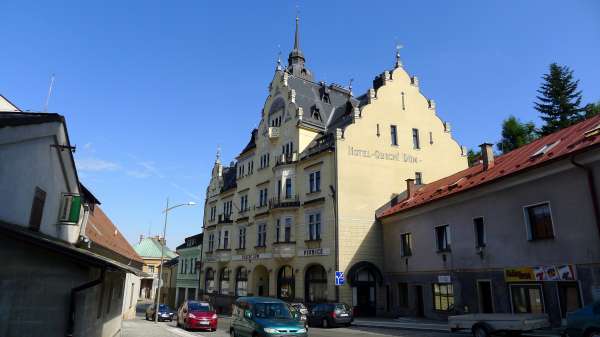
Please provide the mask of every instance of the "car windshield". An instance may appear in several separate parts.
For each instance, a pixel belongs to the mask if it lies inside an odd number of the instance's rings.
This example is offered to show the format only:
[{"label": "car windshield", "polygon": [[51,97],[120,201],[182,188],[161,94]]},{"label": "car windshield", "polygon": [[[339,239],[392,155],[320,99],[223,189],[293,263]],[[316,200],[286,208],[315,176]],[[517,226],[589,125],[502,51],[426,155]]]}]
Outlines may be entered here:
[{"label": "car windshield", "polygon": [[335,306],[335,310],[344,311],[349,311],[349,310],[348,306],[342,303],[340,303]]},{"label": "car windshield", "polygon": [[161,304],[159,307],[159,311],[171,311],[171,308],[168,306],[164,304]]},{"label": "car windshield", "polygon": [[283,303],[256,303],[254,307],[255,316],[259,318],[284,319],[293,319],[289,309],[287,305]]},{"label": "car windshield", "polygon": [[191,311],[195,311],[206,312],[213,311],[211,306],[209,304],[199,303],[189,303],[188,306],[188,310]]}]

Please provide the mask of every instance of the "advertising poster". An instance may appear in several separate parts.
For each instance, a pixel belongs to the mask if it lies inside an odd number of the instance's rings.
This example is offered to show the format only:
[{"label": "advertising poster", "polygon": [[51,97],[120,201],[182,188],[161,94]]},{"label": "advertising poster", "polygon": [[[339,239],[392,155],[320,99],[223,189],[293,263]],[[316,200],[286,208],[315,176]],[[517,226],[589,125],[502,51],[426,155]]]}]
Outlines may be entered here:
[{"label": "advertising poster", "polygon": [[559,279],[565,281],[571,281],[575,280],[575,276],[574,269],[572,265],[563,265],[557,267],[559,276]]},{"label": "advertising poster", "polygon": [[555,281],[560,280],[560,279],[559,275],[555,266],[545,266],[544,269],[544,281]]}]

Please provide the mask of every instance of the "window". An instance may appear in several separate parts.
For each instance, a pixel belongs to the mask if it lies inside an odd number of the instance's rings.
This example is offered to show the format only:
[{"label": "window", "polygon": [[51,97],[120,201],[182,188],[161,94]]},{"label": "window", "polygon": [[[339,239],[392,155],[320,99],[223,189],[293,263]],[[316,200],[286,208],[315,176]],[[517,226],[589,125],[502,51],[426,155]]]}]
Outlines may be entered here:
[{"label": "window", "polygon": [[292,196],[292,182],[291,178],[286,178],[285,181],[285,197],[286,199],[290,199]]},{"label": "window", "polygon": [[238,296],[247,296],[247,289],[248,273],[246,268],[242,266],[237,269],[236,276],[236,280],[235,295]]},{"label": "window", "polygon": [[259,208],[267,205],[267,188],[265,188],[260,190],[259,191]]},{"label": "window", "polygon": [[378,138],[380,135],[380,131],[379,124],[377,124],[376,127],[376,134]]},{"label": "window", "polygon": [[415,172],[415,184],[418,185],[422,185],[423,183],[422,177],[422,173],[420,172]]},{"label": "window", "polygon": [[398,145],[397,138],[397,128],[395,125],[391,125],[390,127],[391,137],[391,145],[396,146]]},{"label": "window", "polygon": [[430,144],[433,144],[433,137],[432,132],[429,132],[429,140]]},{"label": "window", "polygon": [[32,230],[38,231],[41,225],[41,223],[45,201],[46,196],[46,192],[40,188],[36,187],[32,204],[30,216],[29,225]]},{"label": "window", "polygon": [[543,203],[537,205],[529,206],[525,208],[526,217],[526,221],[528,225],[529,240],[533,240],[548,239],[554,238],[553,227],[550,207],[549,203]]},{"label": "window", "polygon": [[289,217],[285,219],[284,238],[285,242],[291,242],[291,232],[292,218]]},{"label": "window", "polygon": [[183,262],[184,270],[184,274],[187,274],[187,259],[183,259],[182,264]]},{"label": "window", "polygon": [[246,228],[244,227],[240,227],[239,229],[238,248],[239,249],[245,249],[246,245]]},{"label": "window", "polygon": [[413,148],[416,149],[420,149],[419,131],[418,129],[414,128],[412,130]]},{"label": "window", "polygon": [[210,234],[209,237],[208,248],[208,252],[213,252],[214,248],[214,234]]},{"label": "window", "polygon": [[305,303],[326,302],[327,300],[327,275],[326,271],[324,267],[320,265],[313,265],[307,269],[305,279]]},{"label": "window", "polygon": [[216,217],[216,213],[217,211],[216,206],[211,206],[210,215],[210,221],[214,221]]},{"label": "window", "polygon": [[400,282],[402,283],[398,283],[398,303],[400,307],[407,307],[409,306],[408,297],[408,284],[406,283]]},{"label": "window", "polygon": [[544,313],[544,306],[543,295],[541,285],[533,284],[529,285],[510,285],[510,292],[512,299],[513,308],[513,313],[517,314],[524,313],[532,313],[539,314]]},{"label": "window", "polygon": [[253,173],[253,160],[252,160],[248,162],[248,175],[249,175]]},{"label": "window", "polygon": [[277,219],[276,222],[276,232],[275,234],[276,242],[280,242],[281,223],[280,219]]},{"label": "window", "polygon": [[269,166],[270,164],[270,155],[268,152],[267,154],[263,154],[260,158],[260,167],[261,169]]},{"label": "window", "polygon": [[76,223],[79,219],[81,204],[81,198],[79,195],[67,194],[63,194],[62,199],[62,204],[59,216],[59,221],[62,222],[72,223]]},{"label": "window", "polygon": [[433,283],[434,306],[434,310],[443,311],[448,311],[454,303],[453,290],[453,285],[451,284]]},{"label": "window", "polygon": [[320,190],[320,171],[315,171],[317,172],[310,173],[309,176],[309,193],[319,192]]},{"label": "window", "polygon": [[223,249],[229,249],[229,231],[227,230],[224,231],[223,240]]},{"label": "window", "polygon": [[314,213],[316,214],[311,214],[308,216],[309,220],[309,240],[320,240],[321,238],[321,213]]},{"label": "window", "polygon": [[232,201],[230,200],[225,202],[224,201],[223,208],[223,212],[225,217],[229,217],[227,216],[231,215],[232,209]]},{"label": "window", "polygon": [[435,228],[436,241],[437,245],[437,249],[439,252],[450,251],[450,229],[449,225],[444,225]]},{"label": "window", "polygon": [[403,110],[405,110],[405,93],[403,92],[401,92],[402,109]]},{"label": "window", "polygon": [[411,233],[403,233],[405,234],[401,234],[401,256],[405,257],[413,255],[412,254],[412,237]]},{"label": "window", "polygon": [[229,268],[226,267],[221,270],[220,277],[220,294],[224,295],[228,295],[229,293],[229,286],[230,272]]},{"label": "window", "polygon": [[245,212],[249,210],[248,201],[248,195],[245,195],[240,197],[240,213],[241,213]]},{"label": "window", "polygon": [[485,247],[486,243],[485,233],[484,226],[484,218],[482,217],[478,217],[473,219],[476,244],[477,248],[481,247]]},{"label": "window", "polygon": [[258,225],[257,238],[257,246],[260,247],[265,247],[266,245],[266,224],[263,223]]}]

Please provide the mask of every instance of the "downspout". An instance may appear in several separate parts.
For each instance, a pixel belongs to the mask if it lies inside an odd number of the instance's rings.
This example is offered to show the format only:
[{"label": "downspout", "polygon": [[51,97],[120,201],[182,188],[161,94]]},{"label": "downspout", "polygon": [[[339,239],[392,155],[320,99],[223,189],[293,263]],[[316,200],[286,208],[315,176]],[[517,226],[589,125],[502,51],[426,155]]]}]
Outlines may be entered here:
[{"label": "downspout", "polygon": [[[334,203],[334,225],[335,229],[334,234],[335,258],[335,268],[334,273],[339,270],[339,246],[338,239],[339,235],[338,216],[338,201],[337,197],[338,183],[339,177],[337,161],[338,161],[337,138],[333,149],[334,153],[334,164],[335,184],[335,188],[330,185],[332,196]],[[336,302],[340,302],[340,297],[339,286],[334,285],[335,289],[335,296]],[[334,134],[335,139],[336,138]]]},{"label": "downspout", "polygon": [[102,283],[104,279],[106,269],[105,267],[101,269],[101,273],[98,279],[86,283],[74,288],[72,288],[70,297],[69,318],[66,337],[73,337],[75,324],[75,306],[76,296],[78,292],[88,289]]},{"label": "downspout", "polygon": [[575,156],[571,156],[570,160],[573,165],[581,169],[586,173],[588,186],[594,212],[595,222],[598,230],[598,234],[600,237],[600,209],[598,201],[598,194],[595,185],[595,181],[593,171],[588,167],[582,164],[575,161]]}]

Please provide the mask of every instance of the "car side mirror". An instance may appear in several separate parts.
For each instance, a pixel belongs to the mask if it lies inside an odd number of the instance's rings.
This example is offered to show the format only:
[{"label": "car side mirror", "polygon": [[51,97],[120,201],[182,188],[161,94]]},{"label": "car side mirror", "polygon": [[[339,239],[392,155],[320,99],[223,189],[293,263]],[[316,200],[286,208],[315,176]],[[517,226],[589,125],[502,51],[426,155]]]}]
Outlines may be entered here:
[{"label": "car side mirror", "polygon": [[251,310],[245,310],[244,313],[244,317],[248,319],[251,319],[252,318],[252,314]]}]

